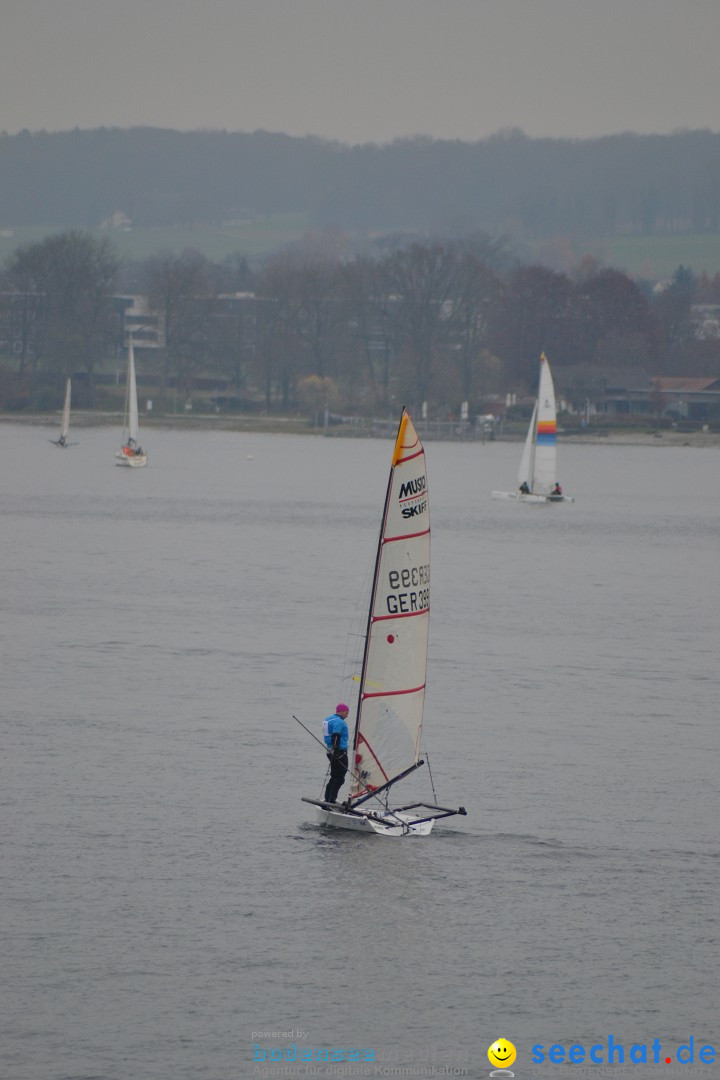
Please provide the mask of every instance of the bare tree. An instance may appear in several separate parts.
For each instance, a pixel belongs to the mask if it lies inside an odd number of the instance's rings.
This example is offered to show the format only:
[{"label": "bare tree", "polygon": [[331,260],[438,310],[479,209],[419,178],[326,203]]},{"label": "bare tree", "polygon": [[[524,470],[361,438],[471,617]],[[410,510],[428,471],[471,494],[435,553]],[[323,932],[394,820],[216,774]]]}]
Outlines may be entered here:
[{"label": "bare tree", "polygon": [[179,255],[168,253],[146,260],[145,271],[150,307],[160,315],[164,346],[164,358],[160,381],[160,397],[165,398],[170,373],[175,375],[179,391],[188,392],[194,375],[207,359],[209,349],[208,324],[212,311],[208,260],[200,253],[191,249],[186,249]]},{"label": "bare tree", "polygon": [[428,399],[435,372],[436,362],[449,341],[452,310],[452,298],[456,288],[460,264],[457,253],[452,247],[438,244],[427,246],[415,244],[408,249],[394,252],[386,260],[383,268],[388,292],[388,315],[399,356],[406,368],[408,385],[405,391],[409,402],[419,406]]},{"label": "bare tree", "polygon": [[692,271],[685,267],[679,265],[669,285],[660,292],[655,299],[653,306],[658,322],[663,341],[662,352],[666,367],[672,369],[685,368],[694,338],[694,329],[692,324],[691,313],[696,284]]},{"label": "bare tree", "polygon": [[389,408],[389,391],[394,364],[394,352],[389,311],[390,299],[382,263],[361,256],[342,267],[340,277],[340,291],[348,355],[347,366],[352,368],[356,378],[364,378],[374,404],[384,409]]},{"label": "bare tree", "polygon": [[573,356],[573,307],[572,284],[566,275],[536,265],[516,267],[507,280],[498,314],[498,350],[508,365],[512,378],[527,386],[534,386],[537,378],[537,366],[540,355],[545,350],[554,362],[567,363]]},{"label": "bare tree", "polygon": [[452,327],[455,346],[453,353],[460,378],[460,392],[464,401],[483,398],[486,392],[486,366],[492,341],[493,325],[503,289],[501,280],[487,265],[470,254],[460,256],[452,313]]},{"label": "bare tree", "polygon": [[294,333],[303,345],[307,355],[305,363],[311,374],[317,374],[321,379],[328,375],[335,375],[340,311],[338,285],[338,268],[336,263],[317,255],[293,260],[288,265],[294,298]]},{"label": "bare tree", "polygon": [[612,338],[616,349],[618,340],[631,339],[636,343],[633,349],[622,351],[632,353],[637,351],[637,338],[642,337],[649,340],[652,320],[648,301],[636,283],[619,270],[604,269],[576,285],[574,299],[580,336],[578,352],[589,360],[597,359],[608,350],[602,347],[607,338]]},{"label": "bare tree", "polygon": [[296,335],[299,306],[295,288],[294,271],[282,257],[270,262],[257,276],[256,283],[257,326],[256,331],[256,356],[258,376],[263,385],[267,409],[272,409],[275,398],[279,395],[283,408],[287,408],[294,399],[299,367],[299,355],[301,347]]},{"label": "bare tree", "polygon": [[94,374],[97,363],[106,354],[112,335],[110,293],[120,264],[110,239],[96,240],[89,232],[73,230],[49,237],[40,243],[21,248],[15,254],[8,268],[9,281],[27,298],[23,310],[23,344],[20,363],[23,370],[31,348],[34,354],[33,375],[41,364],[47,369],[65,376],[82,366],[87,371],[91,400],[94,400]]},{"label": "bare tree", "polygon": [[213,367],[229,378],[236,393],[240,394],[245,389],[248,371],[255,355],[256,337],[256,300],[252,294],[223,295],[215,296],[212,313],[209,323],[209,346]]}]

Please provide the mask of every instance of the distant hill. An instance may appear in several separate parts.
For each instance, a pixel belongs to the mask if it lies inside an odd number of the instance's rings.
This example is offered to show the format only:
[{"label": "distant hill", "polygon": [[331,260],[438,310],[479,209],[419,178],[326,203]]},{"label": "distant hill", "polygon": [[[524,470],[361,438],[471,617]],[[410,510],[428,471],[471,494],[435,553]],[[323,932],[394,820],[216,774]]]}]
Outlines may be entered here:
[{"label": "distant hill", "polygon": [[[272,133],[184,132],[146,128],[0,134],[0,242],[13,238],[10,230],[77,227],[94,228],[114,220],[128,229],[206,229],[232,243],[234,229],[246,238],[249,227],[273,219],[293,222],[289,238],[299,229],[329,227],[368,233],[409,230],[457,235],[475,230],[507,235],[534,251],[558,235],[584,243],[601,238],[633,238],[704,236],[711,242],[720,236],[720,133],[688,130],[664,136],[625,134],[590,140],[531,139],[519,132],[504,133],[473,143],[416,138],[359,146]],[[255,228],[256,248],[261,250],[269,239]]]}]

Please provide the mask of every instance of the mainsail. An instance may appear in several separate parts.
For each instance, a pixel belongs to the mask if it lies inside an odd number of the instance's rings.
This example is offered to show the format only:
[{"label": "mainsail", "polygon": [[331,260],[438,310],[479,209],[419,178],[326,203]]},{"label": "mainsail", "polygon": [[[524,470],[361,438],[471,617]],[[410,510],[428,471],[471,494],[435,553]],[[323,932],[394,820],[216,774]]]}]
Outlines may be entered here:
[{"label": "mainsail", "polygon": [[419,759],[425,688],[428,640],[430,571],[430,521],[425,456],[421,441],[407,412],[403,410],[393,455],[378,548],[360,685],[358,708],[350,770],[354,776],[350,798],[356,798],[385,785],[417,764]]},{"label": "mainsail", "polygon": [[132,338],[130,338],[128,350],[128,383],[127,394],[128,436],[137,443],[139,431],[137,393],[134,357],[134,352]]},{"label": "mainsail", "polygon": [[148,462],[148,455],[139,445],[138,441],[139,433],[137,392],[133,343],[131,337],[128,346],[128,362],[126,404],[124,424],[123,445],[115,452],[116,464],[124,467],[139,468],[146,466]]},{"label": "mainsail", "polygon": [[556,483],[556,406],[553,382],[547,358],[543,352],[540,362],[540,374],[538,394],[528,431],[518,474],[520,484],[526,483],[532,494],[549,495]]},{"label": "mainsail", "polygon": [[553,382],[547,358],[543,352],[540,362],[540,375],[537,408],[537,424],[535,444],[532,491],[548,495],[556,483],[556,403]]},{"label": "mainsail", "polygon": [[66,440],[69,433],[71,401],[71,380],[69,377],[66,383],[66,390],[60,439]]},{"label": "mainsail", "polygon": [[518,481],[520,485],[526,484],[529,490],[533,490],[535,448],[535,443],[538,403],[536,399],[526,438],[518,474]]}]

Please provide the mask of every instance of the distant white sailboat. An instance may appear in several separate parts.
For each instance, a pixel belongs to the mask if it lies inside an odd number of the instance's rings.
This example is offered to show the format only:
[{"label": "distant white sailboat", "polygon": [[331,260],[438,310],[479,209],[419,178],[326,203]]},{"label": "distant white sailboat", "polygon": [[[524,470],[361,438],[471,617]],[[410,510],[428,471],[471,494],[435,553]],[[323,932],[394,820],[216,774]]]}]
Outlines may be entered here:
[{"label": "distant white sailboat", "polygon": [[49,440],[55,445],[61,448],[66,448],[69,446],[78,444],[68,442],[70,423],[71,395],[71,380],[69,377],[66,382],[66,388],[60,436],[57,440]]},{"label": "distant white sailboat", "polygon": [[451,809],[428,803],[414,803],[390,809],[388,802],[389,789],[424,763],[420,755],[426,678],[430,587],[430,534],[429,505],[424,449],[408,413],[403,411],[393,455],[376,559],[349,772],[351,783],[349,800],[343,804],[308,798],[303,800],[316,806],[321,825],[392,836],[429,834],[436,819],[467,813],[464,808]]},{"label": "distant white sailboat", "polygon": [[137,468],[146,466],[148,462],[148,455],[139,444],[139,430],[137,392],[133,344],[131,336],[128,348],[128,363],[126,401],[123,440],[123,445],[115,454],[117,465]]},{"label": "distant white sailboat", "polygon": [[557,480],[557,442],[556,403],[553,382],[548,361],[543,352],[540,362],[539,390],[525,442],[518,475],[519,489],[512,492],[492,491],[493,498],[513,499],[519,501],[540,503],[574,501],[570,496],[565,495]]}]

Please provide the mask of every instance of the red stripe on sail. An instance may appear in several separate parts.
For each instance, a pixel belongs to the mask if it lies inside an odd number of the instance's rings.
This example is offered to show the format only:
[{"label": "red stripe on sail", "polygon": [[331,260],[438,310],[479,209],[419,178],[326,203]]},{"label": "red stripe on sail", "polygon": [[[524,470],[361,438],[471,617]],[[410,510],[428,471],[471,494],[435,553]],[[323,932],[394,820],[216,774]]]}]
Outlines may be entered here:
[{"label": "red stripe on sail", "polygon": [[[412,460],[417,457],[421,456],[424,452],[422,446],[419,450],[414,453],[398,459],[396,465],[402,464]],[[416,445],[416,443],[412,445]]]},{"label": "red stripe on sail", "polygon": [[387,536],[383,538],[383,544],[404,540],[422,537],[430,533],[430,528],[428,527],[427,529],[417,533],[411,534],[405,534],[396,536],[388,537]]},{"label": "red stripe on sail", "polygon": [[381,772],[385,780],[388,780],[389,778],[382,765],[364,735],[360,732],[358,736],[358,745],[362,742],[368,749]]},{"label": "red stripe on sail", "polygon": [[397,619],[413,617],[419,615],[424,615],[429,613],[429,606],[414,612],[410,612],[394,614],[375,616],[372,617],[372,622],[382,621],[390,619]]},{"label": "red stripe on sail", "polygon": [[415,693],[425,690],[425,684],[421,684],[420,686],[405,690],[386,691],[375,693],[363,693],[363,700],[387,696],[395,696]]},{"label": "red stripe on sail", "polygon": [[365,795],[369,794],[377,790],[377,786],[372,785],[368,785],[355,793],[351,793],[350,798],[353,799],[358,799]]}]

